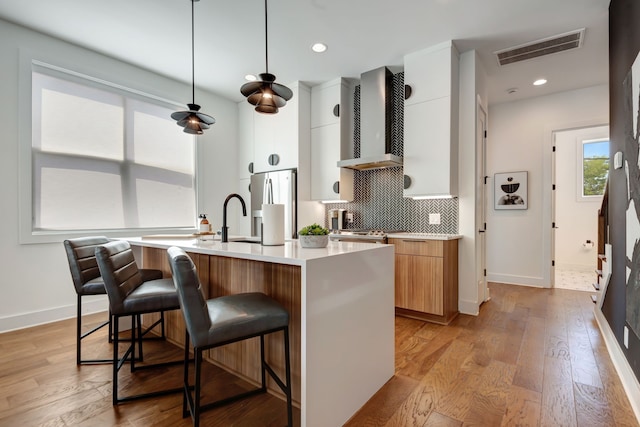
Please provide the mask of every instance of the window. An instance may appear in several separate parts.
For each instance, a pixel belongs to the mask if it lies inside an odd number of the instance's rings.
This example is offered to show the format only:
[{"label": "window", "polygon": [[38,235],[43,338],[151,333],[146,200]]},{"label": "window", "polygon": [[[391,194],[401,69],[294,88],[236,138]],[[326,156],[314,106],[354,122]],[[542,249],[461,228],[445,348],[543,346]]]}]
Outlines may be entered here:
[{"label": "window", "polygon": [[193,228],[196,214],[195,165],[195,138],[182,132],[169,115],[175,110],[166,103],[105,82],[69,74],[40,65],[33,65],[31,77],[32,100],[31,177],[31,233],[50,233],[83,230],[127,230]]},{"label": "window", "polygon": [[602,196],[604,192],[609,170],[609,139],[599,139],[597,140],[582,140],[582,148],[581,156],[582,165],[582,174],[580,196],[584,198]]}]

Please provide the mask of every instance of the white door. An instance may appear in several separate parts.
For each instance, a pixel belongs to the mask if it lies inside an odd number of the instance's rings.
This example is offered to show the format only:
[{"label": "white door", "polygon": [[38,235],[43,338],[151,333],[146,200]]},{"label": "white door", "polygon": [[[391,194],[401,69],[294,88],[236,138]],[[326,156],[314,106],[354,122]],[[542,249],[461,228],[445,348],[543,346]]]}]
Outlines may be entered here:
[{"label": "white door", "polygon": [[487,127],[487,118],[486,113],[479,103],[478,105],[477,112],[477,133],[476,138],[477,150],[477,164],[476,166],[477,174],[476,178],[478,199],[477,207],[478,229],[477,249],[476,253],[479,257],[478,286],[478,301],[483,302],[490,300],[489,291],[486,280],[486,223],[487,201],[488,195],[487,190],[489,177],[487,176],[486,161]]}]

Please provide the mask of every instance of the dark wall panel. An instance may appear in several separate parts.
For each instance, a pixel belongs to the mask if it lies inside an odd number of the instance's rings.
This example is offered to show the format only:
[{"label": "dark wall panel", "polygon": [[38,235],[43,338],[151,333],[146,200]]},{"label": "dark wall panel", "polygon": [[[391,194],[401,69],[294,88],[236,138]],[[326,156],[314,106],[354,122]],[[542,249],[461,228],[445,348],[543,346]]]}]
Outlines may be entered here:
[{"label": "dark wall panel", "polygon": [[[624,82],[640,49],[640,0],[612,0],[609,9],[609,67],[611,159],[617,151],[625,152],[625,159],[637,157],[637,155],[626,156],[625,149],[626,127],[629,120],[629,109],[625,107],[625,91]],[[604,299],[603,312],[628,360],[638,379],[640,379],[640,340],[630,329],[629,338],[629,350],[625,349],[623,342],[624,327],[626,323],[626,229],[627,191],[626,175],[624,169],[610,170],[609,189],[609,220],[613,262],[611,280]]]}]

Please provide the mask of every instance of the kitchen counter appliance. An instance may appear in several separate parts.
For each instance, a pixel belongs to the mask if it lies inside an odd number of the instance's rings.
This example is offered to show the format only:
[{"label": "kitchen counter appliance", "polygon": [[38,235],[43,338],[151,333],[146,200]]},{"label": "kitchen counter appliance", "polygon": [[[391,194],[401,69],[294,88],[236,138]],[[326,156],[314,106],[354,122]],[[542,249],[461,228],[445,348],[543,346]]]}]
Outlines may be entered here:
[{"label": "kitchen counter appliance", "polygon": [[346,217],[346,213],[347,213],[346,209],[330,209],[328,216],[329,226],[330,230],[334,231],[338,231],[346,228],[347,224]]},{"label": "kitchen counter appliance", "polygon": [[355,242],[384,244],[388,243],[388,234],[403,232],[398,230],[370,229],[341,229],[336,232],[330,233],[329,237],[331,241]]},{"label": "kitchen counter appliance", "polygon": [[285,240],[297,238],[297,169],[258,173],[251,176],[250,188],[251,192],[251,235],[259,241],[262,234],[261,226],[263,213],[262,208],[262,204],[284,204],[284,226]]}]

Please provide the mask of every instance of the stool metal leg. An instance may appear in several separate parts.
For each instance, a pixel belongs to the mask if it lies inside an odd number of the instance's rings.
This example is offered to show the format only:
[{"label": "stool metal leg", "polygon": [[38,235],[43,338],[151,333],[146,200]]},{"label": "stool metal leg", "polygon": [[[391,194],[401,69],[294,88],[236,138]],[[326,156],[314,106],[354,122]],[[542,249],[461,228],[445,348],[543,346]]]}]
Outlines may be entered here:
[{"label": "stool metal leg", "polygon": [[81,353],[81,348],[82,340],[108,324],[111,329],[111,316],[109,316],[109,320],[100,324],[84,334],[82,332],[82,295],[77,294],[77,306],[76,327],[77,331],[76,336],[76,359],[77,365],[86,364],[102,364],[111,363],[111,359],[100,359],[82,360]]},{"label": "stool metal leg", "polygon": [[289,337],[289,331],[287,326],[284,330],[285,370],[286,382],[287,387],[285,391],[287,400],[287,410],[288,426],[293,427],[292,395],[291,371],[290,364]]},{"label": "stool metal leg", "polygon": [[76,347],[77,365],[81,365],[81,336],[82,332],[81,321],[82,312],[81,307],[81,296],[77,294],[77,322]]},{"label": "stool metal leg", "polygon": [[193,417],[194,427],[199,427],[200,416],[201,406],[200,408],[201,387],[202,349],[194,349],[195,353],[195,384],[194,409],[192,413]]},{"label": "stool metal leg", "polygon": [[190,338],[188,333],[185,329],[185,343],[184,366],[184,375],[183,384],[184,386],[182,415],[185,419],[189,414],[187,407],[187,400],[191,399],[189,383],[189,344]]},{"label": "stool metal leg", "polygon": [[266,393],[266,363],[264,355],[265,354],[264,347],[264,335],[260,335],[260,346],[261,368],[261,390]]},{"label": "stool metal leg", "polygon": [[118,383],[117,381],[119,365],[118,356],[118,347],[119,341],[118,337],[119,325],[119,316],[114,316],[113,321],[115,334],[114,332],[113,346],[112,377],[112,404],[117,405],[118,401],[117,397]]},{"label": "stool metal leg", "polygon": [[113,318],[110,307],[109,310],[109,323],[108,327],[109,331],[109,337],[108,342],[111,343],[113,342],[113,327],[112,322]]}]

